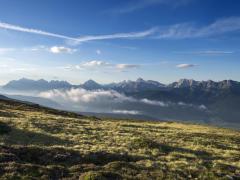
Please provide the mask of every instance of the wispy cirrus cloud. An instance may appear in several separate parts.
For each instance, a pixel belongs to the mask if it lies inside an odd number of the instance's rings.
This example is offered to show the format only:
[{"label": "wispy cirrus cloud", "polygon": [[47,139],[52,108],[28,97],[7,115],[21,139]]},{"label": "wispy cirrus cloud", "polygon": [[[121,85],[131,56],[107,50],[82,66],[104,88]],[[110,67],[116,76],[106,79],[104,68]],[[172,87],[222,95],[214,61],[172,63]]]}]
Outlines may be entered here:
[{"label": "wispy cirrus cloud", "polygon": [[182,39],[197,38],[210,37],[240,31],[240,17],[229,17],[227,18],[219,19],[212,23],[208,25],[202,26],[198,26],[192,23],[184,23],[176,24],[164,27],[157,27],[148,29],[144,31],[133,32],[123,33],[108,34],[104,35],[91,35],[76,37],[72,37],[55,33],[50,32],[37,29],[23,27],[21,26],[0,22],[0,29],[14,30],[15,31],[35,34],[57,38],[65,39],[70,45],[75,45],[86,42],[93,41],[97,41],[115,39],[139,39],[144,38],[167,39]]},{"label": "wispy cirrus cloud", "polygon": [[35,34],[47,36],[59,38],[64,39],[70,40],[74,40],[74,38],[67,36],[58,34],[45,31],[36,29],[29,28],[23,27],[17,25],[7,24],[9,23],[0,22],[0,28],[4,29],[17,31],[22,32]]},{"label": "wispy cirrus cloud", "polygon": [[21,32],[36,34],[46,36],[52,37],[59,38],[66,40],[70,43],[73,44],[77,44],[89,41],[101,40],[112,39],[124,39],[141,38],[149,36],[155,33],[156,32],[156,28],[152,28],[147,30],[138,32],[121,33],[102,35],[92,35],[77,37],[72,37],[59,34],[55,33],[53,33],[37,29],[22,27],[23,26],[14,25],[6,23],[0,22],[0,28],[3,29],[11,30]]},{"label": "wispy cirrus cloud", "polygon": [[193,55],[191,54],[202,55],[225,55],[232,54],[236,53],[234,51],[230,51],[216,50],[205,50],[203,51],[184,51],[176,52],[174,53],[181,54],[189,54]]},{"label": "wispy cirrus cloud", "polygon": [[198,65],[195,64],[179,64],[175,66],[180,69],[192,68]]},{"label": "wispy cirrus cloud", "polygon": [[145,31],[137,32],[124,33],[120,33],[105,35],[100,35],[82,36],[77,38],[72,41],[70,39],[69,43],[75,45],[73,44],[78,44],[83,42],[92,41],[101,40],[118,39],[133,39],[147,37],[156,33],[157,32],[157,28],[152,28]]},{"label": "wispy cirrus cloud", "polygon": [[111,13],[115,13],[120,14],[130,13],[146,8],[153,6],[160,5],[166,5],[174,7],[183,6],[181,5],[186,5],[194,1],[195,0],[136,0],[129,3],[125,6],[110,10]]},{"label": "wispy cirrus cloud", "polygon": [[194,24],[190,23],[187,23],[177,24],[164,28],[159,29],[159,35],[156,37],[159,39],[180,39],[195,38],[210,37],[228,33],[240,31],[240,17],[228,17],[230,18],[225,18],[217,20],[214,22],[206,26],[199,27]]}]

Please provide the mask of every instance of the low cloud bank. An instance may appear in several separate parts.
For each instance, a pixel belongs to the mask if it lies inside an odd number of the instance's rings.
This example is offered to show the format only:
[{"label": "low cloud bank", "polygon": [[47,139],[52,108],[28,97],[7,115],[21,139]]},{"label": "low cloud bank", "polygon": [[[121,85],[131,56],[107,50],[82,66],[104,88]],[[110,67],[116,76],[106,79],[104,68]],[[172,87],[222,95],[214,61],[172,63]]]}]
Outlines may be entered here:
[{"label": "low cloud bank", "polygon": [[204,110],[208,109],[203,105],[197,106],[198,105],[189,104],[182,102],[177,103],[152,100],[146,99],[147,98],[141,99],[132,98],[113,90],[87,90],[80,88],[74,88],[66,90],[61,90],[57,89],[44,92],[42,92],[38,95],[41,97],[48,98],[60,103],[71,110],[78,111],[104,112],[110,112],[122,114],[141,114],[140,112],[144,111],[145,107],[166,108],[177,106],[187,108],[197,108],[200,110]]},{"label": "low cloud bank", "polygon": [[99,90],[89,91],[81,88],[77,88],[75,89],[65,90],[61,90],[57,89],[44,92],[40,93],[41,98],[42,97],[54,99],[56,98],[60,98],[64,100],[69,101],[81,103],[96,103],[101,102],[99,103],[108,102],[115,102],[130,101],[134,101],[134,99],[126,96],[115,91],[111,90],[106,91],[104,90]]},{"label": "low cloud bank", "polygon": [[140,102],[150,105],[160,106],[163,107],[168,107],[169,105],[170,104],[162,101],[158,101],[150,100],[145,98],[138,101],[140,101]]},{"label": "low cloud bank", "polygon": [[117,114],[125,114],[136,115],[141,114],[141,112],[134,110],[113,110],[112,113]]}]

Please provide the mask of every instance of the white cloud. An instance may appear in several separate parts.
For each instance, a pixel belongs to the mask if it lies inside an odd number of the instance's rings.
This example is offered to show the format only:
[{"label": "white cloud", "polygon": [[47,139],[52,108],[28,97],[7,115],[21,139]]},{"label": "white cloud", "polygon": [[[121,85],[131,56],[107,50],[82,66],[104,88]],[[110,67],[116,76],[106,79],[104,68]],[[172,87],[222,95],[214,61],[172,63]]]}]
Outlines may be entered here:
[{"label": "white cloud", "polygon": [[190,107],[201,110],[201,111],[205,111],[208,110],[206,106],[202,104],[201,105],[187,104],[189,103],[179,102],[176,104],[181,107]]},{"label": "white cloud", "polygon": [[200,105],[199,108],[201,110],[207,110],[207,107],[204,105]]},{"label": "white cloud", "polygon": [[194,24],[188,23],[179,24],[173,25],[164,29],[159,30],[160,32],[158,37],[156,38],[163,39],[178,39],[193,38],[197,38],[215,36],[222,34],[233,32],[240,31],[240,17],[228,17],[230,18],[226,18],[220,19],[206,26],[200,27],[195,26]]},{"label": "white cloud", "polygon": [[125,96],[125,95],[113,90],[101,90],[103,89],[95,90],[87,90],[80,88],[73,88],[69,90],[61,90],[57,89],[44,92],[41,92],[40,95],[42,97],[54,99],[57,98],[58,100],[62,98],[63,100],[68,101],[82,103],[96,103],[94,104],[100,103],[105,104],[106,102],[111,104],[112,103],[126,102],[141,103],[149,105],[159,106],[164,107],[168,106],[168,103],[165,103],[161,101],[155,101],[147,99],[137,99],[130,97]]},{"label": "white cloud", "polygon": [[119,114],[121,109],[122,110],[122,114],[126,109],[129,104],[138,103],[139,101],[133,98],[125,96],[125,95],[112,90],[91,90],[93,91],[83,89],[81,88],[72,88],[74,89],[65,90],[61,90],[57,89],[44,92],[40,93],[39,96],[42,97],[52,99],[62,105],[70,109],[71,110],[83,111],[94,112],[112,112],[114,108],[120,111],[118,112]]},{"label": "white cloud", "polygon": [[134,64],[116,64],[116,68],[121,70],[128,69],[136,68],[140,67],[140,65]]},{"label": "white cloud", "polygon": [[198,65],[192,64],[178,64],[176,67],[181,69],[190,68],[197,66]]},{"label": "white cloud", "polygon": [[101,50],[97,49],[96,52],[96,54],[100,55],[102,53]]},{"label": "white cloud", "polygon": [[181,106],[186,106],[187,104],[183,102],[178,102],[178,105]]},{"label": "white cloud", "polygon": [[75,89],[73,88],[69,90],[57,90],[59,89],[52,90],[45,92],[40,93],[41,98],[42,97],[49,98],[62,98],[65,100],[69,100],[73,102],[80,102],[85,103],[96,102],[94,103],[100,102],[111,101],[113,100],[119,102],[127,100],[131,100],[131,98],[129,98],[115,91],[111,90],[105,91],[107,90],[101,90],[89,91],[81,88],[77,88]]},{"label": "white cloud", "polygon": [[151,100],[144,98],[145,99],[141,99],[140,102],[151,105],[159,106],[163,107],[167,107],[170,105],[168,103],[160,101]]},{"label": "white cloud", "polygon": [[49,51],[55,54],[64,53],[72,53],[76,51],[76,49],[73,49],[61,46],[54,46],[50,48]]},{"label": "white cloud", "polygon": [[124,114],[137,115],[142,113],[140,111],[132,110],[113,110],[112,113],[119,114]]},{"label": "white cloud", "polygon": [[97,69],[97,68],[101,70],[101,69],[105,69],[106,71],[106,67],[109,70],[120,71],[118,70],[123,71],[129,69],[139,68],[140,66],[141,65],[133,64],[119,64],[109,63],[105,61],[98,60],[94,60],[90,61],[87,61],[82,63],[78,65],[69,65],[64,68],[65,69],[73,70],[77,70],[82,69],[80,70],[87,69],[93,70],[91,69]]},{"label": "white cloud", "polygon": [[109,66],[111,64],[103,61],[93,60],[94,61],[89,61],[82,64],[79,66],[86,67],[98,67],[103,66],[101,67],[105,66]]},{"label": "white cloud", "polygon": [[138,99],[131,97],[125,95],[113,90],[105,90],[101,89],[97,90],[87,90],[80,88],[71,88],[73,89],[63,90],[58,89],[42,92],[38,95],[41,97],[52,99],[60,104],[64,105],[71,110],[99,112],[109,112],[127,114],[139,114],[144,111],[145,111],[146,107],[151,106],[155,106],[161,108],[179,107],[188,108],[195,108],[201,110],[207,110],[206,106],[202,105],[197,105],[189,104],[182,102],[176,103],[172,102],[168,102],[158,101],[146,99]]}]

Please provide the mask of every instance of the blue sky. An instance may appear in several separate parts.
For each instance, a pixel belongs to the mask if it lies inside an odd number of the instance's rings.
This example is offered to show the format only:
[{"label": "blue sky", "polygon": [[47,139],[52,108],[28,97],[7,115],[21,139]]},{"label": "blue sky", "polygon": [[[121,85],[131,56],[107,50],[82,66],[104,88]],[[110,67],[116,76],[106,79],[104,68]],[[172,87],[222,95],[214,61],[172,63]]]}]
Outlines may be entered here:
[{"label": "blue sky", "polygon": [[239,58],[240,52],[240,2],[236,0],[126,0],[119,1],[115,0],[91,0],[87,1],[75,0],[45,0],[41,1],[23,0],[0,0],[0,85],[10,80],[24,77],[34,79],[43,78],[49,80],[54,79],[65,80],[77,84],[89,79],[93,79],[102,83],[125,80],[134,80],[139,77],[155,80],[165,83],[175,81],[181,78],[187,78],[199,80],[216,80],[231,79],[240,81],[240,62]]}]

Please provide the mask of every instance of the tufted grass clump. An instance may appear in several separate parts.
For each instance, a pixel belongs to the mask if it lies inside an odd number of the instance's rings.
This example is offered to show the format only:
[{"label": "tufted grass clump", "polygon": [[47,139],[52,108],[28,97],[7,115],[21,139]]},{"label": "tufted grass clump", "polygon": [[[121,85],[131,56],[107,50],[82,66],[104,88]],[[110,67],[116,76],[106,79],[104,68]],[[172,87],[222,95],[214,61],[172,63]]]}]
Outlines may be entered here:
[{"label": "tufted grass clump", "polygon": [[122,180],[122,177],[118,174],[113,172],[103,171],[90,171],[88,172],[87,172],[83,174],[79,177],[79,180],[109,180],[111,179],[114,180],[112,179],[117,180]]}]

